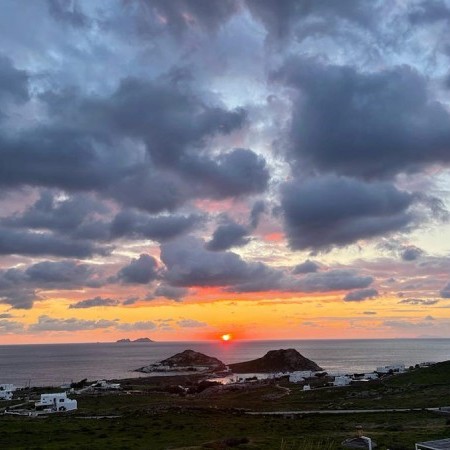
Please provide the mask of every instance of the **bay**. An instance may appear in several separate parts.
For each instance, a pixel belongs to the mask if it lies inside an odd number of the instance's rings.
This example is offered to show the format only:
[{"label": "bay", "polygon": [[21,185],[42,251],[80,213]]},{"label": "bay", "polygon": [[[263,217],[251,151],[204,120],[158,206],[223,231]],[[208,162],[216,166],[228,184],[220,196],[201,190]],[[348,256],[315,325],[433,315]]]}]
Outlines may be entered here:
[{"label": "bay", "polygon": [[15,345],[0,346],[0,383],[13,383],[18,386],[57,386],[70,381],[106,379],[119,379],[145,376],[132,370],[154,363],[187,349],[191,349],[218,358],[227,364],[249,360],[261,357],[269,350],[295,348],[303,355],[317,363],[327,371],[346,373],[374,371],[376,367],[401,362],[407,366],[429,361],[438,362],[450,359],[450,339],[381,339],[377,340],[299,340],[208,342],[103,343],[55,344]]}]

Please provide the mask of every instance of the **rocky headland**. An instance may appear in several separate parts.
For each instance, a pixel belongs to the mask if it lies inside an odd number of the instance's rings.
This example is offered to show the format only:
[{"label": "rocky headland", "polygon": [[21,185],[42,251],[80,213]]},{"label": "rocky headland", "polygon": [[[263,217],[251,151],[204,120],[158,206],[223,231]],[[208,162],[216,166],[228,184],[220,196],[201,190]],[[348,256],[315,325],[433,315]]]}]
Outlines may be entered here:
[{"label": "rocky headland", "polygon": [[237,363],[229,365],[230,370],[235,373],[270,373],[283,372],[306,371],[319,371],[323,370],[321,367],[311,360],[303,356],[296,349],[282,349],[278,350],[272,350],[268,352],[261,358],[245,362]]},{"label": "rocky headland", "polygon": [[224,363],[218,359],[192,350],[186,350],[177,354],[176,354],[171,357],[154,364],[153,364],[136,369],[136,371],[145,373],[160,372],[206,372],[204,373],[222,371],[226,369],[226,367]]}]

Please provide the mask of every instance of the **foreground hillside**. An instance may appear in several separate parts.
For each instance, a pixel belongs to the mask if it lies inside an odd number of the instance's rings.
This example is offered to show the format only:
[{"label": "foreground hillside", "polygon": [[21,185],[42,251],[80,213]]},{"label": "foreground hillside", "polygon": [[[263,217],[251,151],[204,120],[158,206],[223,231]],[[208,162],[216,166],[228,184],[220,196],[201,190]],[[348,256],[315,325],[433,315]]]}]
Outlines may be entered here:
[{"label": "foreground hillside", "polygon": [[[378,442],[378,449],[403,450],[414,448],[414,442],[450,436],[450,416],[425,411],[421,408],[450,405],[450,384],[448,380],[450,361],[425,369],[420,369],[380,381],[342,388],[324,388],[303,392],[300,387],[286,382],[255,384],[229,390],[207,385],[194,394],[173,394],[173,386],[197,386],[198,376],[168,378],[160,377],[127,380],[122,383],[128,393],[78,396],[79,410],[74,414],[37,419],[0,416],[0,448],[88,449],[202,449],[323,450],[341,449],[341,441],[355,434],[355,425],[362,425],[366,433]],[[247,410],[257,411],[354,410],[387,408],[420,408],[409,412],[364,413],[340,415],[306,415],[254,416],[246,414]]]}]

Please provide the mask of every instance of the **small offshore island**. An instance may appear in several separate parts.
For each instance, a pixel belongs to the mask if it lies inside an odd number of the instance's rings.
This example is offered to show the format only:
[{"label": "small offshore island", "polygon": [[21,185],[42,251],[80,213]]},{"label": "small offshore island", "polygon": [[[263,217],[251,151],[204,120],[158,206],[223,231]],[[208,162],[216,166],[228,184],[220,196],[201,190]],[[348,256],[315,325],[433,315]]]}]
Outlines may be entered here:
[{"label": "small offshore island", "polygon": [[[450,384],[448,380],[450,361],[405,367],[401,364],[379,367],[370,374],[332,374],[294,349],[270,350],[259,359],[227,365],[216,358],[188,349],[156,363],[134,369],[147,376],[139,378],[90,382],[86,380],[60,388],[27,388],[15,390],[0,403],[0,432],[2,448],[71,448],[108,449],[137,448],[192,450],[212,449],[271,450],[275,449],[304,450],[334,450],[348,448],[367,448],[364,434],[371,437],[372,448],[396,450],[412,449],[416,443],[445,437],[449,434],[450,416]],[[27,399],[35,400],[36,409],[26,409]],[[46,429],[59,429],[54,437]],[[231,381],[224,384],[222,377],[228,377]],[[66,441],[64,445],[58,440],[60,435]]]},{"label": "small offshore island", "polygon": [[129,338],[120,339],[115,342],[118,343],[149,343],[156,342],[147,337],[142,337],[144,338],[139,338],[134,340],[130,340]]}]

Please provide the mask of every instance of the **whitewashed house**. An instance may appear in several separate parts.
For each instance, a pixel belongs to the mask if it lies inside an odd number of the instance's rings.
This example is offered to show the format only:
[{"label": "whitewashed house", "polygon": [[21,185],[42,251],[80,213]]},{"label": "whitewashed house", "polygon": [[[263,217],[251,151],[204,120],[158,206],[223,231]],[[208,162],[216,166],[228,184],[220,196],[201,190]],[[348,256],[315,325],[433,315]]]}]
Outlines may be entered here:
[{"label": "whitewashed house", "polygon": [[12,384],[0,384],[0,400],[12,400],[13,396],[13,392],[18,389]]},{"label": "whitewashed house", "polygon": [[349,376],[343,375],[345,376],[336,376],[333,382],[333,386],[337,386],[336,387],[351,385],[350,384],[352,380]]},{"label": "whitewashed house", "polygon": [[308,384],[307,384],[303,386],[303,391],[307,391],[311,390],[311,386]]},{"label": "whitewashed house", "polygon": [[121,387],[119,383],[112,383],[108,382],[105,380],[99,380],[92,384],[91,387],[101,390],[117,390],[121,389]]},{"label": "whitewashed house", "polygon": [[68,398],[66,392],[62,393],[55,393],[41,394],[40,401],[35,403],[35,410],[45,412],[60,412],[76,410],[77,408],[77,401]]},{"label": "whitewashed house", "polygon": [[312,377],[315,373],[311,371],[294,371],[296,372],[291,372],[289,375],[289,382],[296,383],[303,382],[308,378]]},{"label": "whitewashed house", "polygon": [[399,364],[394,364],[381,367],[377,367],[376,372],[383,374],[386,374],[392,371],[392,372],[397,373],[404,372],[405,370],[405,365],[401,363],[397,363]]}]

